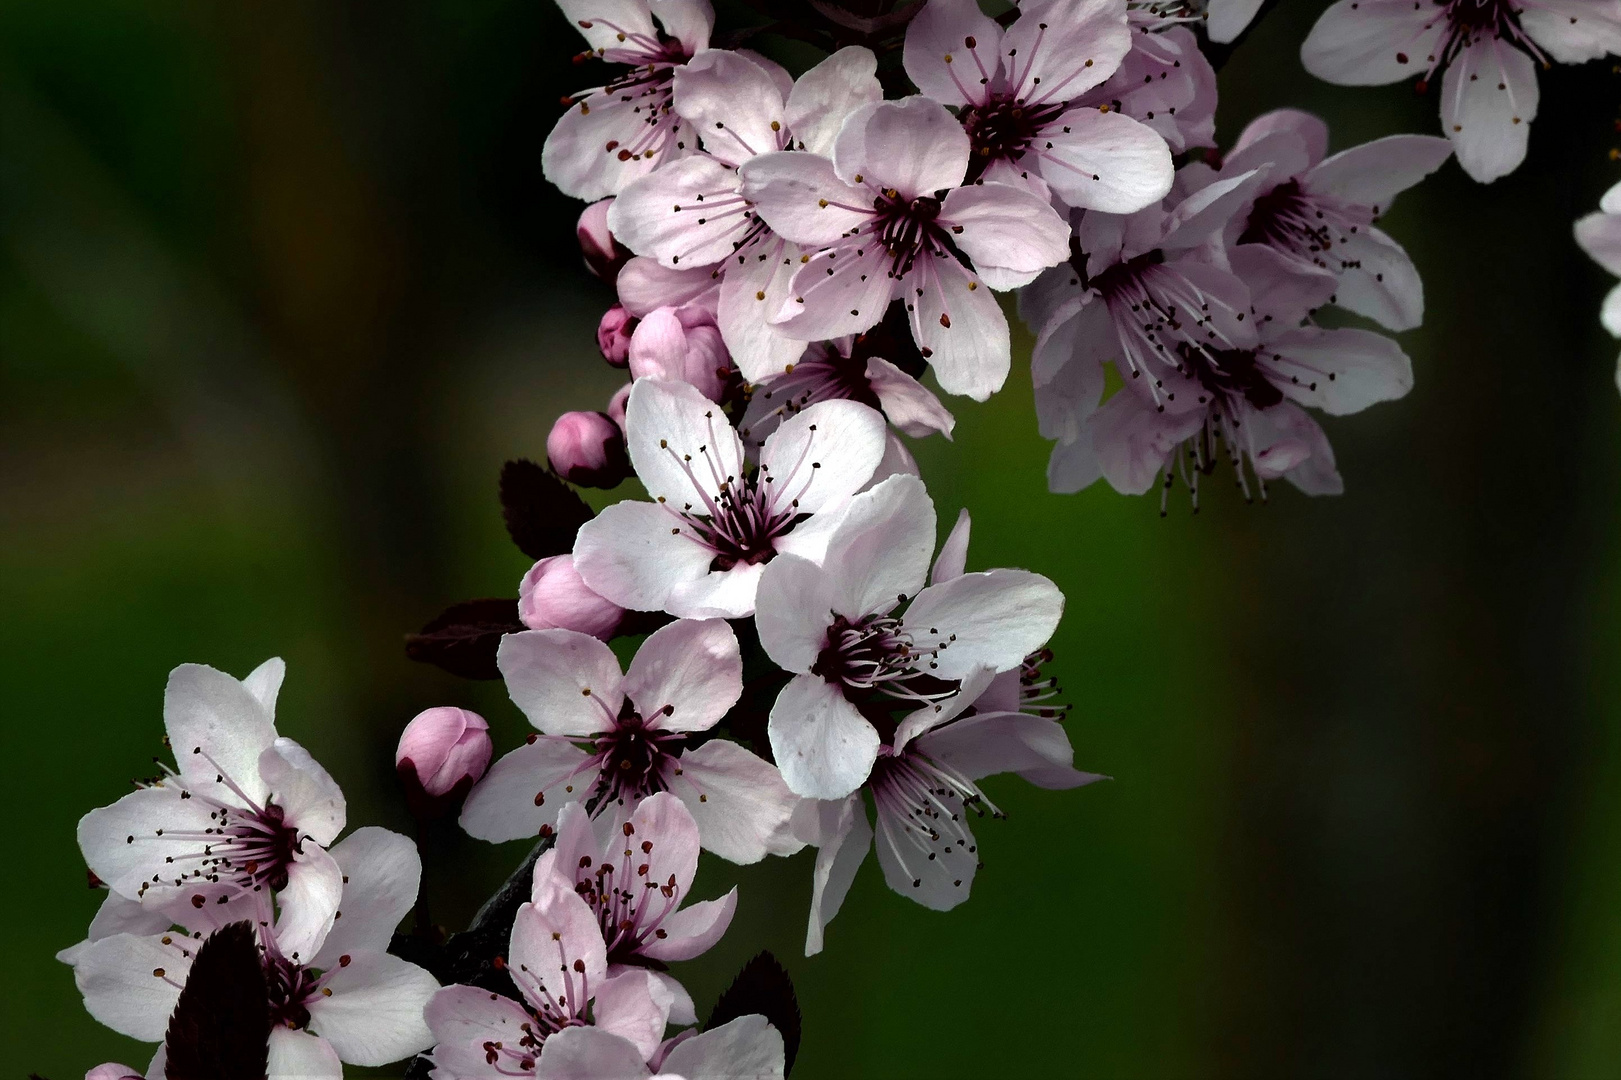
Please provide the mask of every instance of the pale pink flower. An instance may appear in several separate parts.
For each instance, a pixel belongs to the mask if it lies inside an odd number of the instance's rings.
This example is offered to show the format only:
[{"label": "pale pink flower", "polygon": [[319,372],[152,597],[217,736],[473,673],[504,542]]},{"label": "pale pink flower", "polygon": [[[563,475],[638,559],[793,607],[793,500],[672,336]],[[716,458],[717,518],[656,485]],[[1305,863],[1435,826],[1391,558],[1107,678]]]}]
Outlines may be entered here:
[{"label": "pale pink flower", "polygon": [[682,618],[741,617],[753,614],[755,589],[764,566],[784,551],[818,559],[843,504],[871,478],[884,452],[886,426],[880,413],[847,399],[820,402],[782,424],[760,448],[757,468],[745,460],[744,443],[720,409],[690,385],[650,378],[634,383],[626,413],[630,457],[653,502],[624,501],[608,507],[580,529],[574,552],[574,563],[586,585],[612,602],[633,610],[663,610]]},{"label": "pale pink flower", "polygon": [[799,360],[784,371],[754,385],[738,430],[746,445],[756,448],[787,419],[819,401],[849,399],[880,410],[893,427],[915,438],[938,432],[949,439],[956,420],[935,394],[914,377],[860,344],[860,338],[813,343]]},{"label": "pale pink flower", "polygon": [[689,809],[672,793],[660,790],[642,800],[622,823],[600,840],[587,812],[579,802],[568,803],[559,814],[555,846],[539,858],[534,872],[536,893],[549,883],[576,892],[597,915],[606,945],[610,976],[629,966],[646,966],[674,1000],[670,1019],[679,1025],[697,1022],[691,1000],[678,982],[662,972],[664,963],[691,959],[710,949],[723,935],[736,909],[736,888],[720,899],[687,904],[698,863],[701,835]]},{"label": "pale pink flower", "polygon": [[1411,78],[1427,84],[1444,68],[1440,108],[1443,133],[1453,142],[1460,166],[1475,180],[1488,183],[1517,169],[1526,154],[1530,124],[1537,114],[1539,95],[1536,67],[1554,62],[1577,63],[1621,52],[1621,0],[1338,0],[1323,13],[1301,47],[1302,62],[1313,75],[1338,85],[1379,85]]},{"label": "pale pink flower", "polygon": [[[162,918],[162,924],[95,938],[63,953],[92,1016],[117,1032],[145,1042],[161,1042],[199,944],[214,929],[246,918],[258,925],[271,1004],[270,1076],[340,1080],[344,1063],[377,1067],[424,1051],[433,1040],[421,1014],[439,985],[428,972],[386,952],[394,930],[415,902],[421,866],[413,844],[403,836],[378,828],[361,828],[333,847],[330,854],[342,873],[341,918],[307,945],[309,952],[293,949],[268,925],[269,905],[263,894],[231,884],[204,882],[177,889],[147,914]],[[150,1073],[163,1075],[161,1050]]]},{"label": "pale pink flower", "polygon": [[624,675],[610,647],[593,637],[566,630],[528,631],[504,637],[497,659],[512,700],[540,732],[499,760],[467,799],[461,818],[462,828],[477,838],[498,842],[552,832],[561,807],[573,800],[596,800],[595,812],[623,821],[643,797],[669,790],[683,802],[696,820],[704,848],[736,863],[751,863],[769,854],[790,854],[799,848],[786,827],[795,801],[773,766],[732,741],[696,738],[716,725],[740,696],[742,663],[735,635],[724,620],[681,620],[662,627],[646,638]]},{"label": "pale pink flower", "polygon": [[[520,906],[514,921],[505,967],[523,997],[518,1001],[474,986],[454,985],[440,989],[426,1006],[425,1019],[434,1040],[432,1076],[439,1080],[475,1080],[482,1077],[557,1076],[542,1061],[551,1043],[566,1031],[590,1029],[623,1040],[641,1065],[658,1051],[672,1004],[662,985],[641,969],[609,972],[607,950],[595,912],[571,887],[537,878],[531,901]],[[616,1077],[615,1071],[593,1073],[598,1080]]]},{"label": "pale pink flower", "polygon": [[787,75],[762,57],[712,49],[681,70],[675,79],[674,108],[702,134],[705,152],[661,168],[626,188],[609,217],[615,231],[636,253],[651,256],[668,268],[709,267],[720,283],[717,313],[718,328],[745,378],[756,382],[795,362],[806,346],[768,322],[788,297],[788,284],[799,263],[800,249],[776,235],[741,192],[738,166],[761,154],[788,149],[827,154],[845,117],[861,105],[882,99],[873,54],[862,47],[841,49],[786,87]]},{"label": "pale pink flower", "polygon": [[581,213],[576,226],[576,233],[586,267],[590,273],[610,284],[614,283],[619,271],[632,254],[613,235],[608,225],[608,213],[614,199],[608,198],[590,204]]},{"label": "pale pink flower", "polygon": [[967,179],[1003,182],[1026,187],[1045,198],[1050,194],[1070,206],[1127,214],[1161,199],[1170,189],[1174,174],[1169,148],[1154,131],[1122,113],[1078,104],[1083,95],[1112,76],[1132,46],[1125,7],[1111,0],[1048,0],[1020,5],[1018,16],[1006,30],[981,12],[976,0],[930,0],[906,28],[904,66],[912,82],[933,99],[956,109],[971,143]]},{"label": "pale pink flower", "polygon": [[165,693],[163,718],[178,768],[160,765],[165,775],[80,819],[77,838],[89,868],[116,893],[135,901],[151,895],[157,903],[170,891],[199,882],[222,882],[276,893],[280,914],[276,932],[289,949],[307,951],[331,924],[341,891],[341,873],[327,850],[345,824],[345,799],[337,784],[299,743],[277,735],[273,712],[285,669],[281,659],[271,659],[241,681],[205,665],[181,665],[171,673]]},{"label": "pale pink flower", "polygon": [[1261,116],[1247,126],[1217,172],[1202,163],[1189,164],[1180,177],[1185,187],[1195,188],[1215,179],[1265,169],[1249,209],[1234,216],[1225,229],[1229,244],[1264,243],[1308,268],[1325,268],[1339,279],[1333,302],[1396,331],[1416,328],[1423,320],[1423,290],[1420,275],[1401,246],[1371,223],[1387,211],[1397,195],[1439,168],[1452,153],[1452,144],[1436,136],[1394,135],[1327,156],[1328,128],[1319,118],[1296,110],[1282,109]]},{"label": "pale pink flower", "polygon": [[[1011,771],[1043,789],[1070,789],[1098,780],[1099,775],[1074,770],[1072,749],[1060,721],[1068,707],[1055,704],[1056,681],[1041,675],[1040,665],[1052,657],[1044,651],[995,676],[985,667],[965,678],[961,694],[906,715],[880,753],[864,788],[839,801],[804,801],[794,817],[797,834],[818,849],[805,955],[821,952],[824,929],[838,911],[875,837],[862,792],[868,793],[877,816],[877,858],[890,888],[932,909],[947,910],[966,900],[981,859],[968,817],[1001,814],[977,784],[987,775]],[[937,587],[962,576],[969,531],[968,513],[964,510],[936,562],[930,579]]]},{"label": "pale pink flower", "polygon": [[[526,1052],[538,1041],[538,1056],[507,1053],[517,1015],[509,1013],[507,1023],[498,1028],[468,1028],[491,1032],[490,1047],[481,1062],[477,1046],[462,1052],[455,1071],[435,1070],[433,1080],[480,1080],[487,1077],[533,1076],[539,1080],[638,1080],[655,1075],[677,1080],[780,1080],[786,1074],[783,1038],[763,1015],[749,1014],[704,1032],[688,1031],[662,1043],[650,1060],[636,1042],[599,1026],[572,1025],[539,1040],[520,1028],[517,1037]],[[529,1032],[537,1031],[539,1026],[531,1022]]]},{"label": "pale pink flower", "polygon": [[143,1074],[126,1066],[114,1063],[108,1063],[90,1070],[86,1075],[85,1080],[145,1080]]},{"label": "pale pink flower", "polygon": [[1328,302],[1338,285],[1334,275],[1301,265],[1264,244],[1246,244],[1233,249],[1229,258],[1248,299],[1247,314],[1258,335],[1249,347],[1181,349],[1178,371],[1164,376],[1164,395],[1175,407],[1157,408],[1146,397],[1122,389],[1098,407],[1104,377],[1096,355],[1076,349],[1069,362],[1080,369],[1065,377],[1096,391],[1070,408],[1074,434],[1054,448],[1048,477],[1054,491],[1076,491],[1102,476],[1120,493],[1142,494],[1162,476],[1166,490],[1180,473],[1197,506],[1199,475],[1210,471],[1222,455],[1230,459],[1239,487],[1251,497],[1246,465],[1264,499],[1267,480],[1283,477],[1308,494],[1338,494],[1343,488],[1327,438],[1302,407],[1315,407],[1333,415],[1349,414],[1405,395],[1413,383],[1410,361],[1393,340],[1362,329],[1324,329],[1306,321],[1311,311]]},{"label": "pale pink flower", "polygon": [[773,561],[762,578],[756,622],[762,646],[774,662],[794,676],[773,705],[767,726],[773,755],[789,788],[808,799],[843,799],[869,778],[883,745],[893,745],[893,731],[880,731],[874,718],[886,710],[923,708],[961,699],[968,680],[1015,668],[1050,637],[1061,615],[1064,597],[1050,580],[1025,570],[999,569],[925,585],[935,541],[934,505],[918,478],[900,474],[857,496],[830,542],[822,565],[789,555]]},{"label": "pale pink flower", "polygon": [[[1621,183],[1606,191],[1600,203],[1600,210],[1581,219],[1575,224],[1575,236],[1581,247],[1611,275],[1621,276]],[[1612,336],[1621,337],[1621,285],[1617,285],[1607,296],[1601,310],[1601,323]],[[1616,384],[1621,388],[1621,364],[1617,365]]]},{"label": "pale pink flower", "polygon": [[1025,188],[991,181],[965,184],[970,152],[969,136],[945,108],[930,98],[920,96],[866,105],[852,113],[840,130],[830,159],[801,151],[759,155],[742,166],[743,194],[778,235],[815,250],[794,273],[785,302],[773,317],[788,334],[811,341],[861,332],[881,321],[893,300],[903,301],[915,342],[934,368],[942,389],[984,400],[1002,386],[1011,363],[1008,327],[991,290],[1021,286],[1068,255],[1067,229],[1046,200]]},{"label": "pale pink flower", "polygon": [[592,202],[614,194],[664,161],[697,150],[696,139],[688,126],[670,107],[676,70],[708,47],[714,16],[708,0],[558,0],[559,7],[585,38],[589,47],[586,55],[626,68],[604,85],[575,93],[569,108],[545,140],[542,158],[543,174],[566,195]]},{"label": "pale pink flower", "polygon": [[608,641],[623,621],[625,610],[600,596],[585,585],[574,566],[572,555],[565,554],[541,559],[526,573],[519,586],[519,618],[532,630],[565,629],[581,632]]}]

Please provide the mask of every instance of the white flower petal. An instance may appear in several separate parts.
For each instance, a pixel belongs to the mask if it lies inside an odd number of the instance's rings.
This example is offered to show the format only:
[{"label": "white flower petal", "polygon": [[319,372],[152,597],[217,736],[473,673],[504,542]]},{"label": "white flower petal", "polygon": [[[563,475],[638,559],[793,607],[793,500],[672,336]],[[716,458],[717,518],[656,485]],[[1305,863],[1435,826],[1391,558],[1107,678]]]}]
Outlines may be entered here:
[{"label": "white flower petal", "polygon": [[761,1014],[748,1014],[684,1040],[672,1049],[661,1064],[660,1073],[678,1075],[686,1080],[778,1080],[785,1075],[785,1049],[782,1037]]},{"label": "white flower petal", "polygon": [[870,236],[817,252],[799,267],[790,283],[788,297],[774,319],[786,334],[807,340],[823,340],[864,331],[882,320],[899,283],[890,277],[893,258]]},{"label": "white flower petal", "polygon": [[460,826],[474,838],[495,842],[537,836],[540,828],[554,822],[560,809],[569,799],[583,797],[596,782],[597,769],[586,766],[587,753],[562,740],[539,738],[536,742],[519,747],[496,761],[485,778],[471,790],[460,815]]},{"label": "white flower petal", "polygon": [[630,664],[622,688],[647,724],[671,731],[701,731],[713,727],[736,701],[742,692],[742,665],[737,638],[729,625],[721,619],[698,621],[683,619],[659,628],[641,645]]},{"label": "white flower petal", "polygon": [[269,796],[285,813],[285,822],[323,846],[330,845],[342,831],[346,821],[346,803],[342,792],[335,780],[300,744],[290,738],[280,737],[259,756],[258,770],[269,791]]},{"label": "white flower petal", "polygon": [[871,201],[864,189],[851,186],[836,176],[831,159],[817,154],[787,151],[762,155],[747,162],[739,171],[740,190],[774,232],[794,243],[813,247],[831,244],[872,218]]},{"label": "white flower petal", "polygon": [[421,861],[413,841],[399,833],[369,825],[356,830],[329,851],[343,875],[339,914],[319,951],[310,963],[321,970],[333,967],[344,953],[386,950],[397,927],[416,903],[421,875]]},{"label": "white flower petal", "polygon": [[807,798],[842,799],[861,786],[871,772],[881,742],[877,730],[844,696],[840,687],[816,675],[798,675],[781,691],[771,711],[767,727],[772,751],[785,782],[794,793]]},{"label": "white flower petal", "polygon": [[831,609],[851,619],[892,609],[902,596],[912,597],[925,583],[934,549],[936,521],[934,506],[922,482],[917,477],[903,474],[886,480],[854,498],[829,545],[825,564],[834,575]]},{"label": "white flower petal", "polygon": [[268,1080],[343,1080],[342,1062],[335,1049],[325,1040],[307,1031],[293,1029],[277,1025],[270,1033],[268,1049]]},{"label": "white flower petal", "polygon": [[826,643],[826,633],[835,599],[833,588],[833,572],[797,555],[784,554],[767,564],[757,591],[756,626],[761,644],[774,663],[790,672],[808,672]]},{"label": "white flower petal", "polygon": [[1453,142],[1460,166],[1476,181],[1488,183],[1515,170],[1525,157],[1531,123],[1538,110],[1539,90],[1534,63],[1527,54],[1494,37],[1481,37],[1461,51],[1448,68],[1442,82],[1441,116],[1444,133]]},{"label": "white flower petal", "polygon": [[784,111],[784,121],[797,149],[820,155],[831,155],[837,134],[845,119],[860,106],[882,100],[882,89],[876,77],[876,58],[870,50],[859,46],[848,46],[837,51],[801,75],[788,95]]},{"label": "white flower petal", "polygon": [[1147,126],[1122,113],[1087,108],[1070,109],[1043,129],[1039,150],[1041,175],[1056,195],[1067,205],[1113,213],[1132,213],[1163,198],[1170,191],[1175,174],[1170,151],[1163,138]]},{"label": "white flower petal", "polygon": [[914,96],[894,101],[879,101],[860,107],[847,118],[836,139],[833,159],[837,176],[848,183],[865,183],[871,190],[894,188],[904,200],[932,194],[937,190],[959,186],[967,170],[970,139],[959,122],[942,105],[928,97]]},{"label": "white flower petal", "polygon": [[1372,319],[1391,330],[1401,331],[1415,328],[1422,323],[1424,307],[1423,283],[1418,271],[1403,248],[1379,229],[1370,226],[1347,238],[1337,249],[1343,264],[1334,303],[1339,306]]},{"label": "white flower petal", "polygon": [[1011,366],[1011,345],[1007,322],[993,294],[955,260],[921,256],[902,283],[914,339],[933,368],[941,388],[948,393],[964,395],[982,402],[1002,387]]},{"label": "white flower petal", "polygon": [[790,820],[798,799],[788,788],[776,767],[736,743],[716,738],[681,754],[681,773],[670,789],[686,804],[698,826],[703,848],[738,865],[756,862],[768,854],[789,856],[804,846],[790,831]]},{"label": "white flower petal", "polygon": [[1069,256],[1069,228],[1048,203],[1027,190],[996,183],[983,183],[953,189],[942,203],[939,222],[952,231],[954,241],[982,273],[992,267],[1034,274],[1063,261]]},{"label": "white flower petal", "polygon": [[374,1066],[401,1060],[430,1047],[434,1038],[424,1019],[424,1010],[440,986],[428,971],[388,953],[379,951],[349,953],[349,963],[327,971],[323,993],[309,998],[310,1029],[328,1041],[342,1060],[350,1064]]},{"label": "white flower petal", "polygon": [[818,849],[813,875],[813,887],[805,949],[805,956],[814,956],[823,950],[825,928],[840,910],[857,873],[872,846],[873,834],[861,794],[857,792],[842,800],[832,801],[805,800],[799,813],[813,817],[814,841]]},{"label": "white flower petal", "polygon": [[676,268],[708,266],[728,258],[747,235],[752,223],[737,192],[739,182],[735,170],[701,154],[672,162],[629,185],[620,193],[609,210],[608,225],[615,239],[637,254],[655,257],[665,267]]},{"label": "white flower petal", "polygon": [[165,724],[179,771],[195,794],[216,798],[230,805],[242,805],[240,796],[226,782],[231,781],[248,799],[260,804],[267,791],[258,771],[259,756],[277,738],[274,726],[260,699],[241,682],[227,674],[207,666],[186,663],[172,670],[165,691],[164,710]]},{"label": "white flower petal", "polygon": [[1372,208],[1376,214],[1386,213],[1399,193],[1415,185],[1441,167],[1452,153],[1452,144],[1447,140],[1432,136],[1402,134],[1375,140],[1343,151],[1323,161],[1310,170],[1303,179],[1303,185],[1309,192],[1333,195],[1352,205]]},{"label": "white flower petal", "polygon": [[707,576],[715,552],[695,539],[670,510],[656,504],[626,500],[609,506],[581,527],[573,553],[577,572],[590,589],[621,607],[646,611],[664,610],[673,591],[681,584]]},{"label": "white flower petal", "polygon": [[1291,378],[1287,383],[1275,380],[1287,397],[1303,406],[1319,408],[1333,416],[1355,413],[1379,402],[1402,398],[1413,386],[1412,363],[1396,342],[1380,334],[1356,328],[1326,329],[1307,326],[1270,341],[1266,349],[1277,357],[1266,364],[1268,368]]},{"label": "white flower petal", "polygon": [[674,108],[681,116],[692,122],[708,154],[733,167],[755,156],[781,149],[784,114],[782,98],[771,73],[745,55],[725,50],[711,50],[697,56],[674,72]]},{"label": "white flower petal", "polygon": [[546,1039],[534,1074],[537,1080],[638,1080],[649,1075],[644,1055],[635,1044],[611,1032],[591,1027],[570,1027]]},{"label": "white flower petal", "polygon": [[883,416],[871,407],[852,400],[827,400],[812,405],[784,421],[765,441],[760,454],[760,483],[768,484],[774,508],[814,514],[846,500],[868,482],[883,455],[886,427]]},{"label": "white flower petal", "polygon": [[1318,78],[1340,85],[1376,85],[1423,77],[1447,27],[1446,9],[1429,3],[1416,4],[1409,0],[1338,0],[1321,15],[1301,47],[1301,60],[1307,70]]},{"label": "white flower petal", "polygon": [[624,695],[618,660],[607,644],[592,636],[569,630],[556,629],[536,631],[528,630],[503,636],[496,659],[511,699],[536,728],[550,735],[583,736],[609,730]]},{"label": "white flower petal", "polygon": [[119,934],[92,943],[80,952],[74,967],[74,978],[87,1010],[98,1022],[124,1035],[145,1042],[162,1042],[167,1025],[190,969],[192,958],[186,951],[195,943],[181,934],[144,936]]},{"label": "white flower petal", "polygon": [[950,439],[955,422],[953,416],[933,393],[920,382],[885,359],[873,356],[868,361],[866,374],[872,390],[878,398],[885,417],[898,429],[909,436],[920,438],[937,432]]},{"label": "white flower petal", "polygon": [[289,957],[308,963],[320,949],[340,907],[343,888],[343,872],[329,853],[319,848],[311,848],[288,867],[288,883],[277,896],[279,910],[274,932],[278,946]]},{"label": "white flower petal", "polygon": [[980,664],[999,672],[1017,666],[1025,656],[1047,643],[1063,612],[1064,596],[1049,579],[1026,570],[998,569],[986,572],[966,574],[921,591],[902,619],[905,629],[919,641],[956,637],[937,655],[932,672],[942,679],[964,679]]},{"label": "white flower petal", "polygon": [[805,353],[806,343],[782,332],[781,328],[767,321],[787,302],[794,273],[800,265],[800,248],[779,239],[773,239],[752,244],[727,262],[720,290],[717,322],[728,351],[744,379],[754,383],[783,371]]},{"label": "white flower petal", "polygon": [[516,1046],[524,1036],[524,1028],[533,1024],[532,1017],[522,1006],[509,998],[472,986],[454,985],[438,990],[427,1005],[423,1015],[436,1043],[432,1054],[437,1076],[462,1077],[499,1076],[491,1071],[486,1059],[485,1042],[497,1041]]},{"label": "white flower petal", "polygon": [[983,103],[988,97],[981,80],[995,78],[1001,62],[1002,27],[981,12],[975,0],[929,0],[907,26],[903,49],[903,65],[909,79],[926,95],[946,105],[957,106]]}]

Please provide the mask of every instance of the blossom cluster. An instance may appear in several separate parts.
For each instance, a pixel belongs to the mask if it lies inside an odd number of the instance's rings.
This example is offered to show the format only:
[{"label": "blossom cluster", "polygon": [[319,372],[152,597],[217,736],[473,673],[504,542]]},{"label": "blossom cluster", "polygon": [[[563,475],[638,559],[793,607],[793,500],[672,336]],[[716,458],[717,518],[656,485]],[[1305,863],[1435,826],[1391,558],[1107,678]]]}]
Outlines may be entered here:
[{"label": "blossom cluster", "polygon": [[[1043,789],[1074,789],[1101,778],[1075,768],[1050,650],[1066,601],[1055,582],[1025,568],[969,569],[970,512],[945,530],[906,439],[953,436],[954,418],[936,391],[982,401],[1003,388],[1013,364],[1002,292],[1035,337],[1030,369],[1052,491],[1075,492],[1101,479],[1123,494],[1198,484],[1225,460],[1247,498],[1280,477],[1307,494],[1339,493],[1343,481],[1317,414],[1347,415],[1409,392],[1413,366],[1393,336],[1423,321],[1423,283],[1403,247],[1376,224],[1397,196],[1456,157],[1471,176],[1490,181],[1518,164],[1536,99],[1530,62],[1617,53],[1616,3],[1576,0],[1339,0],[1301,48],[1308,69],[1336,82],[1373,82],[1444,69],[1445,137],[1400,133],[1334,152],[1323,120],[1285,107],[1253,119],[1225,149],[1215,139],[1218,46],[1241,37],[1260,0],[1027,0],[993,19],[972,0],[897,5],[880,18],[834,19],[810,38],[827,56],[796,76],[758,51],[720,46],[708,0],[559,0],[605,80],[571,97],[542,154],[547,179],[586,205],[576,227],[586,266],[616,293],[596,332],[602,357],[629,376],[602,411],[563,414],[547,437],[548,467],[509,461],[500,478],[506,526],[532,564],[512,598],[457,603],[408,639],[407,654],[470,678],[498,679],[534,731],[499,757],[484,719],[454,706],[425,710],[403,730],[395,760],[408,807],[423,827],[450,816],[474,839],[532,842],[532,852],[466,931],[446,937],[417,901],[423,867],[412,839],[372,826],[349,833],[339,784],[274,722],[282,663],[272,660],[241,680],[196,664],[174,670],[163,707],[174,766],[80,822],[79,846],[106,899],[84,941],[62,952],[95,1018],[160,1047],[145,1076],[341,1077],[343,1067],[414,1059],[411,1077],[785,1077],[800,1037],[791,985],[768,955],[754,961],[705,1021],[672,967],[708,951],[726,932],[741,897],[691,898],[700,852],[740,865],[812,849],[805,954],[817,954],[870,850],[891,890],[938,911],[964,902],[983,863],[972,820],[1001,814],[982,782],[1009,773]],[[1614,190],[1577,236],[1608,269],[1619,272]],[[573,487],[613,488],[634,477],[641,493],[593,511]],[[97,1080],[141,1074],[108,1064]]]}]

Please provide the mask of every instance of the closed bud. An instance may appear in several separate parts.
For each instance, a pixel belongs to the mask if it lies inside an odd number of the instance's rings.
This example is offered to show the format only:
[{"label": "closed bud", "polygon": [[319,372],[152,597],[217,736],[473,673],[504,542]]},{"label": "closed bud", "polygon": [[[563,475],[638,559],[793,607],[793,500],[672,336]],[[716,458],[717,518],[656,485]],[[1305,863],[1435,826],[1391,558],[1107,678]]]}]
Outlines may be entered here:
[{"label": "closed bud", "polygon": [[555,423],[547,439],[547,451],[553,469],[571,483],[598,488],[612,488],[630,475],[631,469],[621,428],[604,412],[576,412],[564,413]]},{"label": "closed bud", "polygon": [[623,431],[626,425],[626,412],[629,395],[634,386],[634,382],[628,382],[615,391],[607,407],[607,414]]},{"label": "closed bud", "polygon": [[615,239],[608,227],[608,212],[615,200],[607,198],[586,207],[581,213],[577,226],[577,236],[587,269],[593,274],[611,285],[632,253]]},{"label": "closed bud", "polygon": [[542,559],[524,576],[519,587],[519,617],[526,626],[533,630],[568,629],[606,640],[612,636],[625,616],[625,610],[591,590],[583,581],[575,568],[572,555],[565,554]]},{"label": "closed bud", "polygon": [[631,338],[638,321],[617,303],[605,313],[599,323],[597,339],[601,353],[610,365],[622,368],[628,366]]},{"label": "closed bud", "polygon": [[470,789],[487,771],[494,752],[486,721],[474,712],[452,707],[436,707],[420,713],[406,727],[401,736],[396,755],[396,770],[405,789],[410,812],[419,820],[426,821],[443,816],[459,807]]},{"label": "closed bud", "polygon": [[651,376],[690,383],[712,401],[719,401],[723,395],[732,362],[718,329],[705,311],[689,308],[661,308],[649,313],[637,326],[632,334],[629,351],[629,368],[634,380]]}]

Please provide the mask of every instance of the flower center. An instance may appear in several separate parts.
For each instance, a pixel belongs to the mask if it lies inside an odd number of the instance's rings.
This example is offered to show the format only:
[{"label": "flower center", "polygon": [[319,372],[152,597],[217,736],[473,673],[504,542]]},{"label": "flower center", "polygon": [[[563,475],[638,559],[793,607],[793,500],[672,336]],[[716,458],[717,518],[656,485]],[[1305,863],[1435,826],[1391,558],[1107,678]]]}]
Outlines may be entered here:
[{"label": "flower center", "polygon": [[1257,198],[1238,243],[1262,243],[1309,259],[1317,265],[1336,272],[1353,267],[1356,263],[1329,259],[1328,254],[1336,244],[1344,244],[1372,222],[1375,210],[1347,206],[1334,199],[1305,194],[1296,180],[1289,180]]},{"label": "flower center", "polygon": [[901,825],[889,833],[898,839],[891,852],[916,889],[922,886],[922,869],[927,863],[938,862],[959,888],[978,866],[977,846],[964,820],[966,814],[1005,816],[969,779],[909,747],[898,755],[880,754],[868,783],[879,815]]},{"label": "flower center", "polygon": [[321,979],[317,973],[286,957],[266,957],[265,974],[272,1025],[296,1029],[307,1028],[311,1015],[305,1002],[319,991]]},{"label": "flower center", "polygon": [[1269,408],[1283,402],[1283,394],[1265,375],[1257,362],[1256,350],[1245,349],[1204,350],[1181,343],[1178,348],[1185,373],[1194,378],[1215,398],[1225,403],[1234,404],[1241,398],[1257,410]]},{"label": "flower center", "polygon": [[907,273],[920,255],[951,257],[954,248],[944,228],[937,223],[942,201],[931,196],[920,196],[910,199],[903,198],[893,187],[882,191],[874,200],[876,215],[873,230],[878,242],[892,259],[892,276],[898,278]]},{"label": "flower center", "polygon": [[650,839],[636,840],[633,823],[627,822],[622,826],[625,842],[622,857],[618,864],[607,860],[594,864],[591,856],[582,856],[576,869],[576,891],[596,913],[606,942],[609,963],[637,963],[641,946],[650,938],[663,939],[668,934],[660,925],[681,903],[680,889],[673,874],[663,883],[649,878],[655,842]]},{"label": "flower center", "polygon": [[597,790],[606,799],[632,803],[666,788],[664,770],[674,763],[676,753],[686,741],[683,733],[665,731],[649,726],[627,698],[612,729],[595,740],[594,747],[598,773]]},{"label": "flower center", "polygon": [[875,613],[854,620],[835,614],[823,647],[811,670],[829,682],[840,685],[846,697],[858,706],[886,739],[893,734],[893,718],[888,714],[898,705],[915,708],[951,695],[959,685],[956,681],[941,679],[930,673],[939,666],[935,657],[955,640],[954,634],[941,638],[931,630],[932,643],[917,641],[896,616]]},{"label": "flower center", "polygon": [[1059,115],[1065,109],[1065,103],[1027,104],[1009,97],[997,96],[983,105],[971,106],[962,113],[961,118],[970,139],[971,150],[966,183],[971,183],[981,177],[990,165],[1000,160],[1016,163],[1024,156],[1047,123]]}]

